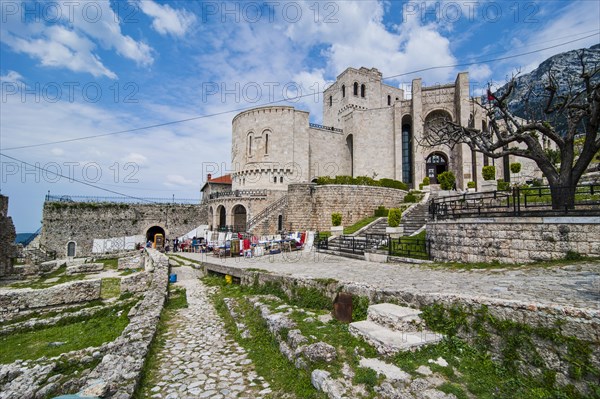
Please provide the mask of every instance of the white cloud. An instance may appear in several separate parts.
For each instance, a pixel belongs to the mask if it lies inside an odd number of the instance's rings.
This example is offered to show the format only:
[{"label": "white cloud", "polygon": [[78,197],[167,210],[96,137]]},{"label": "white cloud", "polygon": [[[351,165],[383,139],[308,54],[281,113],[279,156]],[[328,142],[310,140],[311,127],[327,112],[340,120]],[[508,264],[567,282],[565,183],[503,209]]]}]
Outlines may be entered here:
[{"label": "white cloud", "polygon": [[491,76],[492,72],[490,68],[487,64],[480,64],[476,65],[471,65],[468,70],[470,80],[478,82],[479,84],[483,84]]},{"label": "white cloud", "polygon": [[8,45],[14,52],[26,54],[40,61],[41,65],[48,67],[65,68],[75,72],[86,72],[96,77],[103,76],[113,79],[117,79],[117,74],[104,65],[98,53],[98,45],[104,49],[109,50],[114,49],[119,55],[134,61],[139,65],[147,66],[153,63],[152,50],[145,42],[137,41],[122,33],[118,17],[111,8],[109,1],[93,2],[94,8],[98,8],[97,15],[90,20],[90,16],[81,10],[92,0],[87,0],[83,2],[69,2],[69,7],[66,2],[61,9],[77,8],[71,13],[65,12],[61,13],[57,21],[51,21],[47,24],[41,21],[26,23],[21,17],[19,13],[3,15],[3,23],[0,29],[0,41]]},{"label": "white cloud", "polygon": [[137,3],[144,13],[153,18],[152,27],[159,33],[163,35],[183,36],[192,26],[196,21],[195,15],[183,10],[176,10],[167,4],[161,5],[151,0],[142,0]]},{"label": "white cloud", "polygon": [[185,186],[198,186],[199,182],[200,181],[193,181],[182,176],[178,174],[170,174],[166,176],[166,180],[163,185],[170,187]]},{"label": "white cloud", "polygon": [[9,70],[6,75],[0,75],[0,82],[14,83],[16,84],[23,85],[24,83],[24,77],[19,73],[15,71],[11,70]]}]

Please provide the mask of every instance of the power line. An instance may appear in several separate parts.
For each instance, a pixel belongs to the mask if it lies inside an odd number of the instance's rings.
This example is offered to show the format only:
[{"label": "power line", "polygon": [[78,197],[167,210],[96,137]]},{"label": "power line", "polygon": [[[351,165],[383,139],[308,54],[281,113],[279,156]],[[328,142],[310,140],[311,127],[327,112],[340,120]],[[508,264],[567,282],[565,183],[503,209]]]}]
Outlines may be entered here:
[{"label": "power line", "polygon": [[[251,109],[276,104],[293,99],[295,100],[324,93],[324,91],[320,91],[285,99],[276,100],[248,107],[233,109],[215,113],[202,115],[183,119],[150,125],[107,133],[57,141],[5,148],[4,151],[31,148],[72,142],[135,132],[198,120],[227,114],[235,112],[242,112]],[[426,71],[467,66],[498,61],[515,58],[536,53],[579,41],[598,35],[595,33],[583,37],[547,47],[523,53],[492,59],[447,65],[428,67],[400,74],[383,77],[382,80],[389,80],[404,76]]]},{"label": "power line", "polygon": [[158,204],[157,202],[146,199],[128,195],[123,193],[101,187],[75,178],[63,175],[61,173],[55,172],[50,170],[18,159],[7,155],[0,152],[0,155],[7,158],[21,163],[28,166],[54,175],[78,183],[95,188],[102,191],[132,199],[137,200],[154,204]]}]

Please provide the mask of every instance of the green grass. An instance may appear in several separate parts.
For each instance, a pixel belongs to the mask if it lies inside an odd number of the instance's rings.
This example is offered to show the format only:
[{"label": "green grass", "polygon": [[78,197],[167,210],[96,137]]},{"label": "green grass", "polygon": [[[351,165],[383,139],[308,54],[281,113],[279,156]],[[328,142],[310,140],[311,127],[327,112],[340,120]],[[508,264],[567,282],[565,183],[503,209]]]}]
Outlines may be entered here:
[{"label": "green grass", "polygon": [[[95,314],[92,318],[79,320],[74,322],[56,325],[31,331],[19,332],[14,332],[9,335],[0,337],[0,364],[12,363],[17,359],[35,359],[45,356],[50,357],[57,356],[62,353],[89,347],[96,347],[106,342],[112,341],[118,337],[129,322],[127,315],[129,310],[133,304],[131,303],[126,306],[118,305]],[[54,342],[64,342],[65,344],[54,347],[48,345]]]},{"label": "green grass", "polygon": [[[12,288],[24,288],[41,289],[73,281],[81,280],[85,279],[85,274],[70,275],[66,275],[66,266],[62,266],[54,271],[43,276],[38,279],[14,283],[9,286]],[[58,278],[58,280],[51,282],[47,280]]]},{"label": "green grass", "polygon": [[414,258],[419,259],[429,259],[429,255],[427,251],[425,240],[426,240],[426,231],[424,230],[418,234],[414,236],[410,236],[402,237],[402,243],[398,243],[398,240],[392,240],[392,255],[397,256],[402,256]]},{"label": "green grass", "polygon": [[159,320],[155,337],[151,345],[143,367],[139,385],[134,394],[134,399],[141,399],[151,397],[150,389],[154,386],[152,384],[157,380],[161,366],[158,355],[165,347],[167,338],[166,334],[170,328],[175,328],[174,321],[177,310],[187,308],[186,290],[181,287],[176,287],[169,284],[169,294]]},{"label": "green grass", "polygon": [[120,278],[103,278],[101,284],[101,299],[107,299],[117,297],[120,295]]},{"label": "green grass", "polygon": [[[393,361],[397,366],[414,375],[419,375],[414,371],[421,365],[427,365],[433,371],[441,374],[448,380],[439,389],[447,393],[454,393],[458,399],[465,399],[471,397],[486,399],[498,398],[509,399],[517,398],[528,399],[556,398],[565,399],[580,399],[584,398],[567,387],[559,388],[548,385],[541,376],[537,378],[530,377],[514,368],[508,369],[493,361],[488,354],[473,347],[458,338],[447,338],[439,344],[428,346],[418,351],[401,353],[394,356]],[[428,359],[436,359],[441,356],[449,363],[449,367],[442,367],[435,364],[428,363]]]},{"label": "green grass", "polygon": [[104,269],[118,270],[118,258],[111,258],[109,259],[104,259],[96,261],[99,263],[103,263],[104,265]]},{"label": "green grass", "polygon": [[344,228],[343,233],[346,234],[352,234],[371,223],[378,219],[378,217],[374,216],[373,217],[369,217],[365,218],[350,226]]},{"label": "green grass", "polygon": [[[283,397],[284,393],[293,394],[298,398],[326,398],[324,394],[315,390],[310,383],[310,374],[303,370],[298,370],[279,352],[279,343],[269,331],[258,310],[254,309],[243,297],[256,291],[253,287],[224,284],[224,279],[215,277],[204,278],[206,284],[220,286],[220,291],[213,299],[220,315],[225,321],[228,331],[248,352],[256,367],[258,373],[266,378],[274,391],[273,397]],[[351,335],[348,330],[349,325],[333,320],[325,324],[317,320],[311,321],[304,321],[308,316],[305,312],[295,311],[288,316],[294,320],[304,336],[308,338],[310,343],[321,341],[327,342],[337,349],[338,356],[336,360],[328,364],[314,364],[311,368],[318,368],[331,372],[333,377],[340,377],[343,363],[358,367],[357,359],[354,355],[356,347],[367,357],[376,357],[376,350],[362,340]],[[238,311],[251,334],[251,338],[245,339],[241,337],[224,303],[223,298],[236,298],[239,305]],[[296,305],[295,301],[274,302],[264,299],[263,303],[267,304],[273,310],[282,304]],[[318,314],[326,314],[329,310],[317,310],[322,304],[317,300],[311,310]],[[331,309],[330,302],[327,309]]]}]

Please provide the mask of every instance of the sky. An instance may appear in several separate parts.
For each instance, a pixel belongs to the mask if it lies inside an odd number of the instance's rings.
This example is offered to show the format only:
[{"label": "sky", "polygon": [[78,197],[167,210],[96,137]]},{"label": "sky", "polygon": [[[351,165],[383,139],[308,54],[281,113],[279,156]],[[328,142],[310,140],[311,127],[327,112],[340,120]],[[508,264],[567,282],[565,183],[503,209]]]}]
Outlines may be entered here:
[{"label": "sky", "polygon": [[458,72],[469,71],[473,95],[480,95],[489,83],[500,86],[515,72],[526,73],[554,54],[600,43],[600,1],[409,1],[201,1],[109,0],[29,1],[0,0],[0,144],[1,160],[0,193],[9,197],[9,210],[19,234],[40,228],[45,195],[134,196],[138,197],[198,199],[207,174],[220,175],[231,171],[231,120],[239,111],[271,103],[290,105],[310,112],[311,122],[321,123],[321,93],[346,67],[375,67],[381,71],[387,84],[408,88],[412,79],[421,77],[425,85],[453,83]]}]

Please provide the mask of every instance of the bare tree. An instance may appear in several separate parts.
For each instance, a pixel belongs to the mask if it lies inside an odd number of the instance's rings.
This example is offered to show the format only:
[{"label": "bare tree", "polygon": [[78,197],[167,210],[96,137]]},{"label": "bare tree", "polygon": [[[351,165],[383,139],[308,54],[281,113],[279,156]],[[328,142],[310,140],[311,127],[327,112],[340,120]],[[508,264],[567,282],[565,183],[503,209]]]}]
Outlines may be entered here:
[{"label": "bare tree", "polygon": [[[580,62],[580,74],[560,83],[557,72],[550,70],[543,82],[531,85],[525,94],[515,99],[516,75],[509,81],[504,92],[500,94],[492,94],[488,91],[488,103],[481,105],[489,121],[489,131],[478,130],[470,126],[464,126],[446,119],[431,124],[420,141],[420,145],[431,146],[447,145],[451,147],[465,142],[472,149],[493,158],[501,158],[509,154],[534,160],[548,181],[551,192],[553,209],[574,208],[576,186],[595,155],[600,149],[600,136],[599,131],[600,113],[600,68],[597,63],[586,65],[584,49],[576,54]],[[525,118],[517,117],[509,108],[509,101],[520,101],[524,108]],[[555,153],[543,143],[555,142],[559,154]],[[584,140],[580,151],[575,151],[575,142],[577,138]],[[560,154],[559,164],[555,161]]]}]

